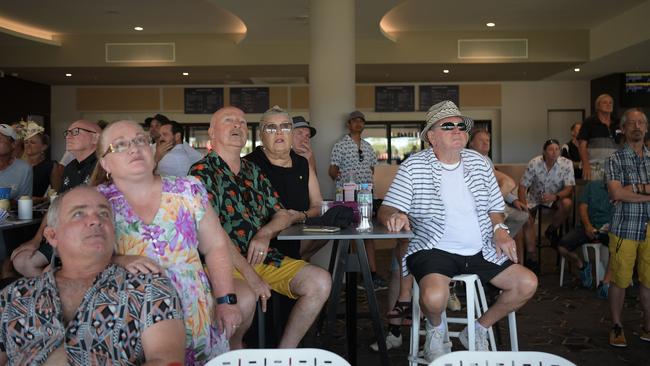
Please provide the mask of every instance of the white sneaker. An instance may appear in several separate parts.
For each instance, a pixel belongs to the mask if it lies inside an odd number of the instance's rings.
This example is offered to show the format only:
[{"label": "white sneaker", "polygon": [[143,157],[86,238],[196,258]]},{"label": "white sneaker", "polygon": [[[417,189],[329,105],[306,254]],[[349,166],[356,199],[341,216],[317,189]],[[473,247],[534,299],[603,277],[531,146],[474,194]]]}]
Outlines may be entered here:
[{"label": "white sneaker", "polygon": [[451,348],[452,346],[451,342],[445,342],[445,336],[444,331],[430,325],[428,321],[426,321],[426,335],[424,347],[423,351],[418,355],[425,359],[429,363],[430,363],[437,358],[443,355],[451,352]]},{"label": "white sneaker", "polygon": [[457,295],[454,291],[450,291],[450,293],[447,304],[447,309],[450,311],[458,311],[462,309],[461,303]]},{"label": "white sneaker", "polygon": [[[387,350],[393,349],[394,348],[398,348],[402,346],[402,336],[397,337],[395,336],[389,331],[387,336],[386,337],[386,346]],[[378,344],[379,343],[375,342],[374,343],[370,345],[371,350],[378,352],[379,350]]]},{"label": "white sneaker", "polygon": [[[475,326],[475,351],[489,351],[488,331],[480,329],[478,326]],[[469,350],[468,331],[467,325],[459,335],[459,339],[462,344],[465,348]]]}]

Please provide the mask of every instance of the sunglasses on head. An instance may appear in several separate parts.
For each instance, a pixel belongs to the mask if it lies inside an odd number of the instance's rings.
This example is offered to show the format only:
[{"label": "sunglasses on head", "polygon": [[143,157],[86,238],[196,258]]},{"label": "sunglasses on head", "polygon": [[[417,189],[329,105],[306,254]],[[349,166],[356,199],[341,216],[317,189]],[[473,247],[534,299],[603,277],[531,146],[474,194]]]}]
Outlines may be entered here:
[{"label": "sunglasses on head", "polygon": [[459,122],[445,122],[435,127],[435,128],[439,128],[444,131],[451,131],[456,127],[461,131],[467,131],[467,124],[463,121]]}]

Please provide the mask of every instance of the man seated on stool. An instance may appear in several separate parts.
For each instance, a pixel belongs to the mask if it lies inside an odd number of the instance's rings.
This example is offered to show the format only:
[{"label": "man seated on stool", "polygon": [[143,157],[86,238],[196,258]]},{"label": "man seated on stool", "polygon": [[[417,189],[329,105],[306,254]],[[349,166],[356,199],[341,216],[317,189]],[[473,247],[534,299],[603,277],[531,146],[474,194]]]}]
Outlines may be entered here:
[{"label": "man seated on stool", "polygon": [[[480,154],[465,148],[473,121],[461,115],[455,104],[450,101],[444,101],[431,107],[426,116],[427,124],[419,137],[433,147],[414,154],[402,163],[378,213],[379,220],[392,232],[411,228],[415,237],[411,239],[405,258],[406,268],[414,276],[420,287],[420,305],[427,319],[424,358],[429,362],[443,354],[450,352],[451,344],[445,342],[445,327],[440,316],[446,307],[451,277],[461,274],[477,274],[484,283],[489,282],[503,291],[494,304],[476,322],[475,350],[488,350],[488,328],[501,318],[524,305],[534,295],[537,285],[537,278],[532,272],[517,263],[516,246],[503,222],[504,203],[491,166]],[[460,341],[469,349],[467,327],[460,334]]]},{"label": "man seated on stool", "polygon": [[63,265],[36,277],[20,279],[0,292],[0,364],[41,365],[141,364],[146,363],[165,365],[184,362],[185,329],[183,323],[180,299],[169,279],[158,274],[133,274],[111,263],[115,241],[115,232],[111,207],[105,198],[93,188],[79,187],[60,195],[53,203],[48,212],[48,223],[44,233],[51,245],[57,249]]},{"label": "man seated on stool", "polygon": [[578,208],[580,221],[575,228],[561,238],[558,244],[558,251],[563,257],[571,260],[576,264],[583,287],[588,288],[592,287],[592,275],[590,262],[583,263],[580,255],[574,252],[584,244],[597,241],[606,246],[609,242],[607,233],[612,211],[612,204],[609,199],[608,193],[605,180],[591,181],[586,185],[580,198]]}]

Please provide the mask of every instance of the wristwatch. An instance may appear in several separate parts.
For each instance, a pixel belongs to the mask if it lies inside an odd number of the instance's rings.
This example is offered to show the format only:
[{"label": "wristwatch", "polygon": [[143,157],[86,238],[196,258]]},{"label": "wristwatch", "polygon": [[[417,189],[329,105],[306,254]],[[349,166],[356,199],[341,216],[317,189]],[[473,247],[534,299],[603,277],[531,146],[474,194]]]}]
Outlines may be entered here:
[{"label": "wristwatch", "polygon": [[497,229],[501,229],[505,230],[509,235],[510,233],[509,228],[503,223],[498,223],[493,226],[493,231],[495,234]]},{"label": "wristwatch", "polygon": [[230,304],[232,305],[237,304],[237,298],[236,294],[232,293],[231,294],[227,294],[223,296],[216,298],[217,305],[218,304]]}]

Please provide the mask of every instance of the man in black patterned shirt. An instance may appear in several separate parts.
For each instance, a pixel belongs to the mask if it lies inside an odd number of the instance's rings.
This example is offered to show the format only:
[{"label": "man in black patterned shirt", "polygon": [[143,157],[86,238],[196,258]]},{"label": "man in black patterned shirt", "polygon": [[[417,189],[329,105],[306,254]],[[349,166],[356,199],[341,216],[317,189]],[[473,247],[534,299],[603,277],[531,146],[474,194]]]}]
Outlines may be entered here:
[{"label": "man in black patterned shirt", "polygon": [[145,363],[170,364],[184,362],[185,334],[180,300],[170,280],[159,274],[133,274],[111,263],[115,241],[115,232],[111,206],[100,193],[90,187],[80,187],[69,191],[56,199],[50,207],[45,235],[50,243],[58,250],[63,265],[37,277],[20,279],[7,287],[0,294],[0,364],[42,365],[47,364],[89,365],[94,364],[112,364],[137,365]]}]

